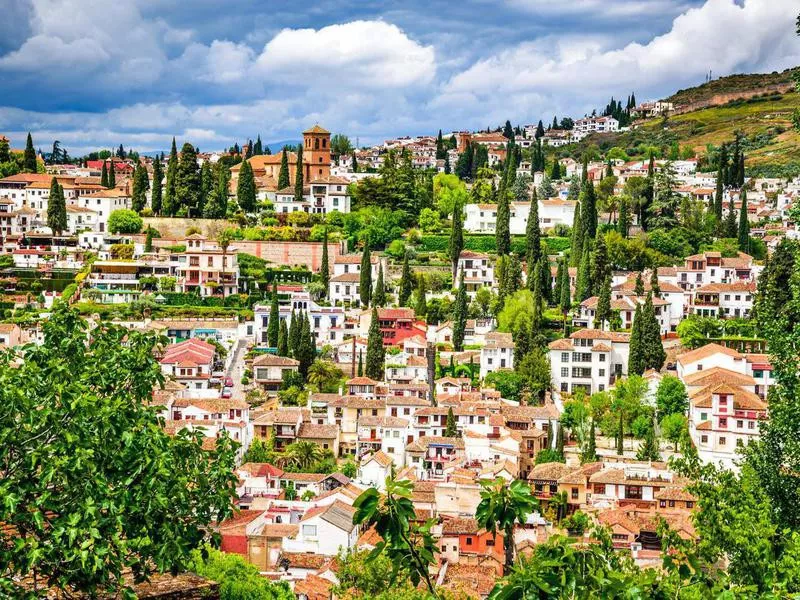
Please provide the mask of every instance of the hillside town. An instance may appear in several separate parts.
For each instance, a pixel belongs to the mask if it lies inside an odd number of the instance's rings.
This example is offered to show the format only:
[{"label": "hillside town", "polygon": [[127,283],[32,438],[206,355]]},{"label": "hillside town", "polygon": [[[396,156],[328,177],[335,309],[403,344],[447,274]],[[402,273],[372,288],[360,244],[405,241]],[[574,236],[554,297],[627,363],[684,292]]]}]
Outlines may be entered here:
[{"label": "hillside town", "polygon": [[[363,516],[370,494],[407,500],[407,527],[432,554],[413,568],[434,588],[455,597],[486,598],[515,564],[561,536],[591,545],[604,530],[612,547],[642,569],[657,567],[680,542],[701,543],[702,466],[740,473],[748,447],[761,439],[778,379],[773,337],[776,328],[792,328],[776,316],[793,301],[800,179],[749,175],[745,140],[737,136],[704,156],[687,147],[642,150],[575,145],[670,114],[676,108],[668,102],[636,103],[633,95],[603,115],[528,125],[400,138],[362,149],[312,123],[298,146],[270,154],[259,140],[204,154],[187,142],[167,155],[143,156],[120,148],[77,160],[28,148],[16,150],[0,137],[0,160],[21,168],[0,180],[3,347],[23,363],[49,340],[47,320],[68,310],[99,331],[111,324],[133,335],[158,336],[150,357],[159,370],[146,402],[166,436],[198,435],[207,454],[232,440],[232,504],[227,517],[212,524],[223,553],[235,555],[300,600],[339,597],[349,563],[397,542],[378,520]],[[491,512],[506,491],[511,494],[510,522]]]}]

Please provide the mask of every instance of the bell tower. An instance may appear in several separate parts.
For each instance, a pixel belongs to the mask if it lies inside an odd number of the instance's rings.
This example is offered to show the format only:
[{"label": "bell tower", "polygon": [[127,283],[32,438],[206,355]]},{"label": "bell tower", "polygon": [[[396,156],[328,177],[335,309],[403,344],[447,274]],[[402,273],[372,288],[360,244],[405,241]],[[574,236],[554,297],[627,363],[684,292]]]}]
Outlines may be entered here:
[{"label": "bell tower", "polygon": [[303,132],[303,171],[304,181],[307,182],[317,179],[330,177],[330,166],[331,160],[330,143],[331,133],[317,124]]}]

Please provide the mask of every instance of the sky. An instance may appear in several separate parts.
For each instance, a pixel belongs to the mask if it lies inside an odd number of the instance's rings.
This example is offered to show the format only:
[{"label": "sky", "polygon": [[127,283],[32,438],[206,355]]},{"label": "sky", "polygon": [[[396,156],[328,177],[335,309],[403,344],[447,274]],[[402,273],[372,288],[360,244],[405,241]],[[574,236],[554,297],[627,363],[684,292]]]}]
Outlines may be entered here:
[{"label": "sky", "polygon": [[173,136],[210,152],[260,135],[266,143],[299,138],[299,132],[316,123],[365,145],[396,136],[497,126],[507,119],[516,124],[551,122],[554,115],[578,117],[605,106],[611,96],[624,99],[633,91],[638,101],[665,97],[679,89],[702,83],[710,70],[714,75],[782,70],[800,64],[800,39],[793,32],[798,0],[425,0],[317,0],[309,4],[272,0],[239,0],[229,3],[216,0],[0,0],[0,132],[11,139],[13,147],[23,147],[26,133],[32,131],[35,145],[48,152],[55,138],[73,155],[120,145],[144,152],[168,149]]}]

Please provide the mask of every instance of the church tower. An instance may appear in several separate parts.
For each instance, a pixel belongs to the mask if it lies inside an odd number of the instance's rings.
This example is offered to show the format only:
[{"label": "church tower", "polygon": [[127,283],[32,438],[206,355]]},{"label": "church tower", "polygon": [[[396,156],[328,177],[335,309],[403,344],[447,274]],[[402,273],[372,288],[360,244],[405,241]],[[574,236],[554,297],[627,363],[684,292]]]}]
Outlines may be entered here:
[{"label": "church tower", "polygon": [[307,183],[316,179],[325,178],[330,177],[330,166],[331,160],[330,143],[331,133],[318,125],[315,125],[303,132],[303,169],[304,181]]}]

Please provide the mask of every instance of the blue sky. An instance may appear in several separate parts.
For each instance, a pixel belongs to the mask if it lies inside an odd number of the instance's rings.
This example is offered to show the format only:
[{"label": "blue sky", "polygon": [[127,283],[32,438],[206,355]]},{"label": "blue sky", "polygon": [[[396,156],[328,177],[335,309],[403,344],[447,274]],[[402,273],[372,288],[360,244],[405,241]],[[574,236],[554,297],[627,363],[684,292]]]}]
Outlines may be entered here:
[{"label": "blue sky", "polygon": [[443,1],[318,0],[312,4],[267,0],[194,0],[190,3],[180,0],[4,0],[0,32],[0,128],[19,147],[30,129],[37,145],[46,148],[57,138],[72,154],[122,144],[144,151],[167,149],[172,136],[211,151],[260,134],[265,142],[298,138],[298,132],[315,122],[368,144],[396,135],[487,127],[509,119],[522,124],[564,115],[580,116],[604,105],[612,94],[620,98],[635,90],[638,100],[659,98],[675,90],[702,82],[709,69],[715,74],[779,70],[800,64],[800,39],[793,34],[797,0],[475,0]]}]

